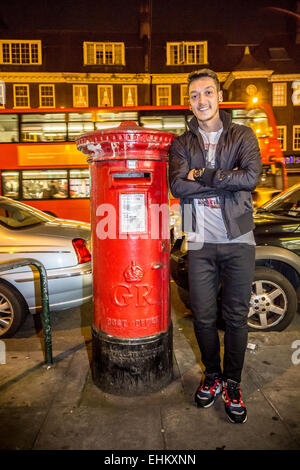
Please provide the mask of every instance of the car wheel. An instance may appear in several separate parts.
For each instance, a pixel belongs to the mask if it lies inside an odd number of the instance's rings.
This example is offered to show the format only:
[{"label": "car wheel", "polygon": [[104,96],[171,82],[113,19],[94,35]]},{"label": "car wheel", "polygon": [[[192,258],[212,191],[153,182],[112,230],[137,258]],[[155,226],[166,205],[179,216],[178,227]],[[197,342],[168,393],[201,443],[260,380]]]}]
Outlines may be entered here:
[{"label": "car wheel", "polygon": [[297,298],[295,290],[287,278],[280,273],[271,269],[262,267],[258,267],[255,271],[254,281],[252,287],[252,292],[250,302],[250,308],[248,316],[248,323],[249,331],[283,331],[291,322],[297,309]]},{"label": "car wheel", "polygon": [[17,291],[3,283],[0,283],[0,338],[12,337],[17,331],[23,323],[26,317],[27,309],[23,299]]}]

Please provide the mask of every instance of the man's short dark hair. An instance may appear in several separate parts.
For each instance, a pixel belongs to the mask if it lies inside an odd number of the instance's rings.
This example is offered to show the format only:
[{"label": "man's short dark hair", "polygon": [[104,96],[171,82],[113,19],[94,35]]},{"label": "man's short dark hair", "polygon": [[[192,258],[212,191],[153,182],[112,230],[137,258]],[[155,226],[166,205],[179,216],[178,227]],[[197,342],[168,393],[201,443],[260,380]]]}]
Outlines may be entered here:
[{"label": "man's short dark hair", "polygon": [[218,92],[220,89],[220,83],[217,75],[213,70],[206,68],[198,70],[191,72],[188,76],[187,86],[188,92],[191,83],[196,80],[207,77],[212,78],[215,82]]}]

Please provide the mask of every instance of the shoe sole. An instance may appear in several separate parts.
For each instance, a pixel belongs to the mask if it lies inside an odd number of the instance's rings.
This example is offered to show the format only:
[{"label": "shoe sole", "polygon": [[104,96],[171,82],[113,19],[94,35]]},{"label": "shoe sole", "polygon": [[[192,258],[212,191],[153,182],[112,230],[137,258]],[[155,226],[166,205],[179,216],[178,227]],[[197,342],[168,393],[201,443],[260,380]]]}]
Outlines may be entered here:
[{"label": "shoe sole", "polygon": [[220,390],[215,396],[213,400],[209,404],[205,405],[203,405],[197,402],[196,398],[195,401],[197,405],[197,408],[208,408],[212,406],[214,404],[218,397],[222,392],[222,390]]},{"label": "shoe sole", "polygon": [[231,419],[227,413],[226,411],[226,415],[229,421],[230,422],[234,424],[244,424],[246,422],[248,417],[247,418],[247,414],[246,416],[244,420],[245,421],[235,421]]}]

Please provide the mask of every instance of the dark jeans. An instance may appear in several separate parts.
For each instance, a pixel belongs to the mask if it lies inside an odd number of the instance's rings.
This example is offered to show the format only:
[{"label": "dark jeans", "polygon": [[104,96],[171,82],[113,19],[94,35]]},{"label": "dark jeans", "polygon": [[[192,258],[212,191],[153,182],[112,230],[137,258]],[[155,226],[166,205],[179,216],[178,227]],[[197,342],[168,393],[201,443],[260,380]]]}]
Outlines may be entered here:
[{"label": "dark jeans", "polygon": [[247,319],[255,266],[255,246],[241,243],[221,244],[215,244],[205,243],[202,249],[196,250],[189,250],[188,254],[189,272],[189,285],[191,308],[193,313],[195,334],[200,350],[203,363],[206,369],[206,373],[221,372],[220,347],[218,332],[216,325],[217,315],[217,295],[219,282],[222,282],[222,314],[225,325],[224,346],[223,379],[230,379],[240,382],[248,336]]}]

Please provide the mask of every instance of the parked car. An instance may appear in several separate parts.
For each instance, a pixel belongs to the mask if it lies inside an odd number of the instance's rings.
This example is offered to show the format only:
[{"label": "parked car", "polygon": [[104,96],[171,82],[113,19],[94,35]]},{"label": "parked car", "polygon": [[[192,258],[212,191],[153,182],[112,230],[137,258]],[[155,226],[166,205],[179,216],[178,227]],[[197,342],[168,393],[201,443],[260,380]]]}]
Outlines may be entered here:
[{"label": "parked car", "polygon": [[8,198],[0,197],[0,338],[13,336],[22,324],[27,313],[38,313],[41,309],[41,296],[38,269],[32,266],[27,266],[9,270],[1,271],[1,262],[7,262],[18,259],[34,258],[42,263],[46,267],[48,282],[50,311],[60,310],[81,305],[92,297],[92,285],[90,239],[90,225],[83,222],[78,222],[55,218],[31,207]]},{"label": "parked car", "polygon": [[[300,300],[300,184],[296,184],[280,194],[257,209],[254,218],[256,226],[254,232],[256,243],[256,268],[252,291],[248,320],[249,331],[282,331],[290,324],[297,310],[297,305]],[[185,237],[176,240],[171,250],[171,270],[173,278],[179,288],[180,295],[185,304],[189,307],[186,244]]]}]

